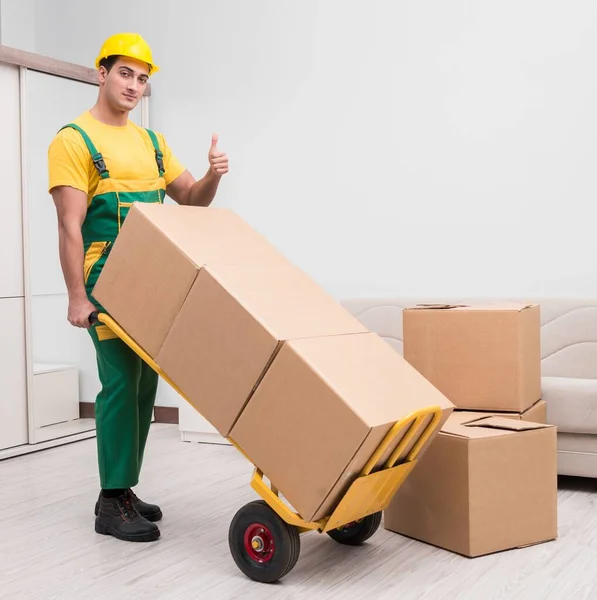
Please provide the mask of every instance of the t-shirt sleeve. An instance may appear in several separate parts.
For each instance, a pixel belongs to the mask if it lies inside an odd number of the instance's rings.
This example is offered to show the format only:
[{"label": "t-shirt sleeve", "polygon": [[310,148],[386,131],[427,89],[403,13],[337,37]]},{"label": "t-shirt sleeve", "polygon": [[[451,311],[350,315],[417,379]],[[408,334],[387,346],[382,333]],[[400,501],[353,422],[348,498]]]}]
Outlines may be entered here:
[{"label": "t-shirt sleeve", "polygon": [[165,172],[164,177],[167,185],[169,185],[185,171],[185,168],[175,155],[162,134],[158,134],[159,142],[160,146],[163,150],[164,158],[164,164]]},{"label": "t-shirt sleeve", "polygon": [[52,141],[48,150],[48,161],[49,191],[58,186],[68,186],[82,191],[87,194],[89,190],[89,181],[90,177],[89,166],[91,162],[88,149],[70,138],[67,132],[63,130]]}]

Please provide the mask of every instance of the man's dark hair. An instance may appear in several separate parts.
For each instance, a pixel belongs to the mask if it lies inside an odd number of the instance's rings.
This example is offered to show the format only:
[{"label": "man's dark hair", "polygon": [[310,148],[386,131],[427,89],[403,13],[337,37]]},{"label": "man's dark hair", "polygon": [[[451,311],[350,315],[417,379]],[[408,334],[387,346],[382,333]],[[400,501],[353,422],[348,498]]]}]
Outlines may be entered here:
[{"label": "man's dark hair", "polygon": [[108,73],[109,73],[119,59],[122,58],[120,55],[111,55],[100,60],[99,65],[101,67],[105,67]]},{"label": "man's dark hair", "polygon": [[101,60],[99,64],[101,68],[102,65],[109,73],[113,67],[117,61],[117,60],[121,57],[117,55],[113,55],[102,59]]}]

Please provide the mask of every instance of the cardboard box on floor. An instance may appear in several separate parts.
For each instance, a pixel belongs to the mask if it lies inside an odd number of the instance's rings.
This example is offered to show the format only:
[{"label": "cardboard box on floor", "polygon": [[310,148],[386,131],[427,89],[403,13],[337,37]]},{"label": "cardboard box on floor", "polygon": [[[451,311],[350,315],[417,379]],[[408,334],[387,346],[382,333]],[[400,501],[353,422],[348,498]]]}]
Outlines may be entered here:
[{"label": "cardboard box on floor", "polygon": [[404,346],[403,357],[450,399],[457,408],[471,410],[504,411],[522,412],[537,402],[541,396],[540,310],[538,305],[515,303],[488,305],[454,306],[421,305],[403,310]]},{"label": "cardboard box on floor", "polygon": [[330,511],[394,423],[415,410],[438,404],[442,410],[442,424],[455,407],[382,339],[370,331],[238,217],[223,209],[133,204],[94,291],[94,296],[136,342],[144,348],[193,405],[222,435],[232,437],[305,519],[318,519]]},{"label": "cardboard box on floor", "polygon": [[511,418],[480,416],[464,412],[453,412],[427,452],[394,497],[384,515],[385,529],[470,557],[531,545],[555,539],[557,535],[557,444],[555,427]]}]

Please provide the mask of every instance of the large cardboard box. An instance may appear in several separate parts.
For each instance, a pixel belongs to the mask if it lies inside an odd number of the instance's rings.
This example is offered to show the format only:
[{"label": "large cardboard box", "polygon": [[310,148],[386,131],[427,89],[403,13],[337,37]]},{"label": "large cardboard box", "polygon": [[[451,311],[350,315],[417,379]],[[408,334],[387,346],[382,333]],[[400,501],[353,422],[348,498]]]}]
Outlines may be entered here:
[{"label": "large cardboard box", "polygon": [[556,430],[554,426],[501,417],[479,417],[462,412],[453,412],[427,452],[398,491],[384,515],[384,528],[469,557],[473,557],[553,540],[557,537],[557,453]]},{"label": "large cardboard box", "polygon": [[[441,425],[453,410],[453,405],[380,337],[373,332],[297,340],[284,343],[229,435],[283,494],[288,501],[305,519],[316,520],[329,515],[394,423],[416,410],[429,406],[439,406],[442,410]],[[428,444],[424,451],[430,451],[434,446]]]},{"label": "large cardboard box", "polygon": [[450,399],[460,409],[522,412],[537,402],[541,397],[540,310],[538,305],[515,303],[489,305],[453,306],[418,306],[403,310],[404,344],[404,358]]},{"label": "large cardboard box", "polygon": [[193,285],[201,268],[209,264],[232,265],[267,265],[283,267],[290,264],[279,251],[235,213],[227,209],[206,208],[172,205],[134,203],[129,211],[116,241],[111,248],[104,268],[93,291],[93,296],[144,350],[154,359]]},{"label": "large cardboard box", "polygon": [[[192,404],[223,436],[227,436],[242,409],[284,341],[306,338],[369,332],[359,321],[300,270],[291,266],[238,266],[218,265],[204,267],[199,273],[157,355],[156,361]],[[297,405],[296,417],[300,422],[301,405]]]}]

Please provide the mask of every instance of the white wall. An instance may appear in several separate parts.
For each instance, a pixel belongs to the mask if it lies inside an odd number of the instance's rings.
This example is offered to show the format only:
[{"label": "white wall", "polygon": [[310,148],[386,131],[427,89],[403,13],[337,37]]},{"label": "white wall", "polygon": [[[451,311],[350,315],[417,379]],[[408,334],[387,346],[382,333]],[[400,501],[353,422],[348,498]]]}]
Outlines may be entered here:
[{"label": "white wall", "polygon": [[166,4],[155,0],[103,3],[104,14],[119,18],[96,19],[88,4],[63,0],[64,12],[47,3],[37,2],[37,51],[90,66],[102,39],[116,28],[138,30],[151,42],[163,71],[154,78],[153,125],[166,133],[175,150],[197,175],[203,174],[211,130],[220,132],[221,145],[231,156],[231,172],[220,192],[218,204],[232,206],[337,297],[377,294],[510,295],[597,295],[597,271],[594,238],[597,151],[596,82],[593,58],[597,51],[597,4],[589,0],[509,0],[483,3],[470,0],[387,1],[307,0],[294,3],[271,0],[208,2]]},{"label": "white wall", "polygon": [[36,33],[35,22],[36,2],[40,3],[40,0],[0,0],[0,43],[4,45],[32,52],[36,52]]}]

